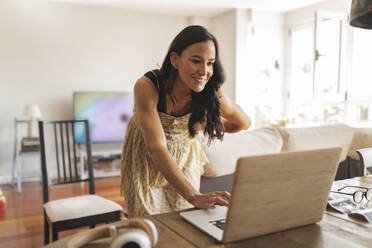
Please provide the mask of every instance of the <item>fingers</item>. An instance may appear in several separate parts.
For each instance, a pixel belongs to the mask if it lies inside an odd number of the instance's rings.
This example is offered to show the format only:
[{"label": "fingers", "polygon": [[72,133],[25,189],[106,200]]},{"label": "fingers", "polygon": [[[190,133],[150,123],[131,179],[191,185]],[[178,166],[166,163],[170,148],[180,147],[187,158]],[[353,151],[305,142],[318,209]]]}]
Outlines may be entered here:
[{"label": "fingers", "polygon": [[218,205],[223,206],[227,206],[229,205],[230,193],[229,193],[225,191],[215,191],[217,192],[212,192],[198,195],[193,203],[194,206],[198,208],[202,208],[213,209]]},{"label": "fingers", "polygon": [[218,196],[215,198],[214,205],[227,206],[229,205],[229,201],[223,197],[219,196]]},{"label": "fingers", "polygon": [[219,191],[215,192],[207,193],[211,195],[210,202],[209,201],[210,208],[215,208],[216,205],[224,206],[228,206],[229,204],[230,195],[228,192],[223,191]]},{"label": "fingers", "polygon": [[227,200],[229,200],[231,196],[229,192],[225,191],[216,191],[218,192],[213,192],[215,193]]}]

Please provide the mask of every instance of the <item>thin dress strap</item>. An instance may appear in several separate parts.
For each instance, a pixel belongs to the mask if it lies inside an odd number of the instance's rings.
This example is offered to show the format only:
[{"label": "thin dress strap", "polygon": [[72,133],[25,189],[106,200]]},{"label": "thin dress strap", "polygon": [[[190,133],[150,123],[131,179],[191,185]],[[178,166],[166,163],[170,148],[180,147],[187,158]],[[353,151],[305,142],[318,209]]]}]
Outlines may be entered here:
[{"label": "thin dress strap", "polygon": [[161,83],[159,72],[159,70],[151,70],[144,74],[144,76],[148,78],[153,82],[154,86],[158,89],[159,95],[159,101],[157,106],[157,110],[160,112],[164,112],[165,114],[165,93],[163,85]]},{"label": "thin dress strap", "polygon": [[156,73],[152,70],[150,72],[155,76],[156,80],[157,87],[160,91],[159,78]]}]

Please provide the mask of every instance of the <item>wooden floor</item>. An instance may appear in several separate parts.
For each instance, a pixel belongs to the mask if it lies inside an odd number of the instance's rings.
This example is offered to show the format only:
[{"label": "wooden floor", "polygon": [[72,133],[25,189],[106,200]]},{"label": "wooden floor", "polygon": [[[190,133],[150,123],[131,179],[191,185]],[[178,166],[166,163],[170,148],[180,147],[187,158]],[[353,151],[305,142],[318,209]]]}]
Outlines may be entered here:
[{"label": "wooden floor", "polygon": [[[2,185],[3,191],[7,199],[7,206],[4,210],[0,211],[0,248],[18,248],[39,247],[43,245],[44,238],[43,235],[43,214],[42,188],[40,182],[22,183],[22,193],[17,192],[16,187],[12,187],[8,185]],[[101,178],[95,179],[96,194],[116,202],[123,206],[124,200],[120,193],[120,177],[111,177],[109,178]],[[84,183],[60,186],[50,194],[52,199],[74,196],[88,192],[88,185]],[[80,230],[76,229],[77,230],[61,232],[59,236],[61,238]]]}]

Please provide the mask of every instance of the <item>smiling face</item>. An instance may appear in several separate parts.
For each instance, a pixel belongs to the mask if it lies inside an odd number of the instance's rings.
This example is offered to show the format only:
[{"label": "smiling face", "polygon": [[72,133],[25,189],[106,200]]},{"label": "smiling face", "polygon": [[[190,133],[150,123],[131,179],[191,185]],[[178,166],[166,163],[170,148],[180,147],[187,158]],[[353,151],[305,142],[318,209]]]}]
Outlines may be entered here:
[{"label": "smiling face", "polygon": [[213,41],[209,40],[210,41],[196,43],[189,46],[183,51],[180,56],[173,52],[170,55],[171,63],[178,71],[176,79],[175,86],[181,87],[196,92],[201,92],[204,88],[210,78],[213,74],[213,65],[215,61],[216,57],[216,50]]}]

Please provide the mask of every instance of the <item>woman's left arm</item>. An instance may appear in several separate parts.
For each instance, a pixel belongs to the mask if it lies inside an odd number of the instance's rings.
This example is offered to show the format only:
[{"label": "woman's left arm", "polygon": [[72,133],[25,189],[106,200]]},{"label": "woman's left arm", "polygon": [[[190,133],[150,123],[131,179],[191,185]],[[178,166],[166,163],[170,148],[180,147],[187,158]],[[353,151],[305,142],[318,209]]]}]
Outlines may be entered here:
[{"label": "woman's left arm", "polygon": [[248,129],[251,125],[251,120],[249,116],[241,109],[241,107],[234,102],[227,96],[223,93],[221,89],[220,89],[218,93],[219,95],[221,110],[222,120],[223,125],[224,123],[225,131],[230,133],[239,132],[239,131]]}]

